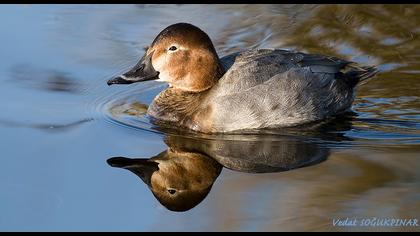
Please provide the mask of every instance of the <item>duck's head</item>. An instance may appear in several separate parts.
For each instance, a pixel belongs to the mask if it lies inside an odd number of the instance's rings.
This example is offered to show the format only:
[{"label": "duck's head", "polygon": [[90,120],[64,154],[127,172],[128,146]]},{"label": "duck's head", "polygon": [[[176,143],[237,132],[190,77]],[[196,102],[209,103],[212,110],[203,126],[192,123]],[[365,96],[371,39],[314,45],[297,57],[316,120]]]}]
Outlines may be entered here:
[{"label": "duck's head", "polygon": [[186,23],[178,23],[169,26],[159,33],[138,63],[129,71],[115,78],[108,81],[108,85],[115,84],[127,84],[150,80],[155,80],[169,83],[171,87],[182,90],[193,92],[198,92],[206,90],[212,87],[223,74],[224,70],[219,60],[218,56],[210,38],[204,31],[193,25]]}]

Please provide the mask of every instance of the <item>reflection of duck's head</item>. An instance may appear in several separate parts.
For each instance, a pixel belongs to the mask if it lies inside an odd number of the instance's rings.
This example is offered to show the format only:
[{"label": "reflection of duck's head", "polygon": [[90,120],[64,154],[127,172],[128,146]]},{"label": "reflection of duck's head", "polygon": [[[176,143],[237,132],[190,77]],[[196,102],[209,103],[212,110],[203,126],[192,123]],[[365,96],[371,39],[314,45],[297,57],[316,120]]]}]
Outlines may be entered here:
[{"label": "reflection of duck's head", "polygon": [[116,157],[108,159],[108,164],[112,166],[127,169],[139,176],[149,187],[152,192],[162,205],[168,209],[174,211],[185,211],[191,209],[202,201],[208,194],[215,180],[218,176],[222,168],[220,164],[208,157],[197,153],[191,153],[178,151],[169,149],[150,159],[133,159],[121,157]]}]

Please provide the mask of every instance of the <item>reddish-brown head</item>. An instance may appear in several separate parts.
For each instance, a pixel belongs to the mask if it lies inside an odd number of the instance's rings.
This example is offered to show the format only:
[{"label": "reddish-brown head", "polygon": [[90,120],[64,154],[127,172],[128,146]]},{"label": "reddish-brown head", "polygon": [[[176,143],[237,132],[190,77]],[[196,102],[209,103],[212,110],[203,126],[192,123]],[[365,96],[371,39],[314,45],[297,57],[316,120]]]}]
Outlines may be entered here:
[{"label": "reddish-brown head", "polygon": [[155,79],[169,83],[171,87],[186,91],[197,92],[203,91],[212,87],[222,75],[224,71],[212,42],[207,34],[196,26],[186,23],[177,23],[166,28],[161,32],[157,36],[140,61],[133,69],[114,80],[108,81],[109,84],[118,83],[129,83],[147,80]]}]

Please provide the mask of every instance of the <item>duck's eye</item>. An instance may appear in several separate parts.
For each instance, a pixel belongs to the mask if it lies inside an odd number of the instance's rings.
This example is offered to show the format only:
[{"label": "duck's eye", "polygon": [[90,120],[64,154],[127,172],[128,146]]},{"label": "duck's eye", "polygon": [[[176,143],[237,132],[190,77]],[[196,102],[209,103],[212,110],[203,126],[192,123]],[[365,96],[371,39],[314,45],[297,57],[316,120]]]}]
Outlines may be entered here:
[{"label": "duck's eye", "polygon": [[176,46],[172,46],[167,50],[172,51],[176,51],[177,49],[177,47]]},{"label": "duck's eye", "polygon": [[172,195],[176,193],[176,190],[174,189],[168,189],[167,191]]}]

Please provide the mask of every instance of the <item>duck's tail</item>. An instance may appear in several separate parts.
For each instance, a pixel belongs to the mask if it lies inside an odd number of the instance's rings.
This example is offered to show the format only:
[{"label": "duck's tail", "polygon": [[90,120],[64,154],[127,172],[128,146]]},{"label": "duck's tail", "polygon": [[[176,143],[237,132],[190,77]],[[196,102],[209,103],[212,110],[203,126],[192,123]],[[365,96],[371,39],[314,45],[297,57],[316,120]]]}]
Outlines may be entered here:
[{"label": "duck's tail", "polygon": [[352,87],[358,86],[359,85],[364,84],[368,81],[370,81],[367,79],[371,78],[379,72],[379,70],[374,66],[358,66],[357,64],[353,63],[346,66],[346,70],[347,71],[343,72],[344,76],[344,78],[348,84]]}]

